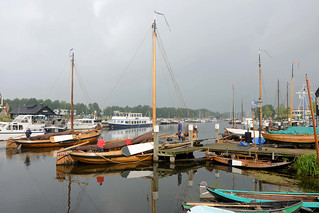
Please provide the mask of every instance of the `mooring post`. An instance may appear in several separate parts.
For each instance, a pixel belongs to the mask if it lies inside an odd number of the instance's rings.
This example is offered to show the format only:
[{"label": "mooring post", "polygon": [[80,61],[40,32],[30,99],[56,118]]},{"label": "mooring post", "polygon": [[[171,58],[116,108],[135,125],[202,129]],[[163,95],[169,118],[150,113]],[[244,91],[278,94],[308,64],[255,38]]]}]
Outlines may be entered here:
[{"label": "mooring post", "polygon": [[219,123],[216,123],[215,126],[215,133],[216,141],[218,144],[219,140]]},{"label": "mooring post", "polygon": [[158,162],[159,158],[158,156],[159,144],[159,125],[157,124],[155,125],[154,126],[154,145],[153,160],[154,162]]},{"label": "mooring post", "polygon": [[275,155],[273,150],[272,155],[272,160],[274,160],[275,159]]},{"label": "mooring post", "polygon": [[[170,161],[171,165],[175,163],[175,156],[170,156]],[[175,165],[174,164],[174,166],[175,166]]]},{"label": "mooring post", "polygon": [[189,125],[189,134],[190,146],[193,147],[193,125],[191,122]]},{"label": "mooring post", "polygon": [[159,196],[158,195],[158,163],[153,163],[153,172],[152,187],[153,194],[152,195],[153,200],[158,200]]},{"label": "mooring post", "polygon": [[193,184],[193,177],[194,171],[192,170],[190,170],[188,174],[189,177],[188,182],[188,186],[191,186],[192,188]]}]

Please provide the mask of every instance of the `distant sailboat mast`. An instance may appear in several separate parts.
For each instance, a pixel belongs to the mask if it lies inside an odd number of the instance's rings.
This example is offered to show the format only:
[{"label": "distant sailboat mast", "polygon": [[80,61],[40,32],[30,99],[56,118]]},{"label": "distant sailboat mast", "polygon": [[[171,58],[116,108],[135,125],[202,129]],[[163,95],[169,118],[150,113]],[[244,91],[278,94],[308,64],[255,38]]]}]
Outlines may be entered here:
[{"label": "distant sailboat mast", "polygon": [[293,67],[294,64],[298,64],[298,69],[299,67],[299,63],[297,62],[293,62],[292,65],[292,71],[291,86],[291,101],[290,108],[291,106],[290,113],[290,125],[292,125],[292,117],[293,101],[293,85],[294,71],[293,73],[294,69],[294,65]]},{"label": "distant sailboat mast", "polygon": [[74,51],[73,47],[70,51],[71,62],[72,66],[72,74],[71,89],[71,130],[73,130],[73,124],[74,116],[73,101],[73,85],[74,85],[73,81],[74,77],[73,79],[74,75]]},{"label": "distant sailboat mast", "polygon": [[287,81],[287,87],[286,91],[287,95],[286,93],[287,99],[287,121],[289,117],[289,108],[288,110],[289,106],[288,103],[289,105],[288,94],[288,85],[289,85]]},{"label": "distant sailboat mast", "polygon": [[243,107],[243,100],[241,103],[241,122],[245,121],[244,120],[244,116]]},{"label": "distant sailboat mast", "polygon": [[234,99],[234,83],[232,86],[232,125],[233,129],[235,125],[235,114]]},{"label": "distant sailboat mast", "polygon": [[279,85],[279,80],[278,78],[277,87],[277,97],[278,101],[277,99],[278,103],[277,114],[277,116],[278,122],[280,118],[279,113],[279,103],[280,105],[279,100],[279,88],[280,90]]}]

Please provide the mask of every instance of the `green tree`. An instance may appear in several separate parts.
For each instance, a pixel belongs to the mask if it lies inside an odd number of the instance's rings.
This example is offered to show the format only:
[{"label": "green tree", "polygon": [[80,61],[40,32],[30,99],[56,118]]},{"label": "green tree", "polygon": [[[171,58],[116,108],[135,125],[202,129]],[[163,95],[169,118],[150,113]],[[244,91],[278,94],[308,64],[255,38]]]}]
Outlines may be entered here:
[{"label": "green tree", "polygon": [[275,114],[275,112],[274,107],[270,104],[266,104],[268,105],[264,105],[262,108],[263,114],[263,118],[267,118],[267,119],[271,117],[273,118]]}]

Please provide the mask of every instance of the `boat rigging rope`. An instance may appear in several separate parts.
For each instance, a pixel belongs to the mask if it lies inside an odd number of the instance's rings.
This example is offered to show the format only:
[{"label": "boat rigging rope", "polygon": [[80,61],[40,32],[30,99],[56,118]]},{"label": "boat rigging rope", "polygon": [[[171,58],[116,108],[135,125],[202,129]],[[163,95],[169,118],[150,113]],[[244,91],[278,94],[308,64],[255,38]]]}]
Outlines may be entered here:
[{"label": "boat rigging rope", "polygon": [[171,77],[171,79],[174,85],[177,97],[181,103],[184,108],[187,108],[186,104],[183,97],[179,87],[178,85],[175,77],[169,62],[168,59],[164,46],[160,37],[159,31],[158,34],[157,38],[161,54],[164,60],[168,70]]},{"label": "boat rigging rope", "polygon": [[62,72],[65,70],[67,63],[68,65],[69,59],[67,59],[64,65],[60,71],[57,77],[48,91],[48,92],[45,97],[45,99],[49,99],[48,98],[50,94],[53,90],[53,88],[55,88],[57,83],[59,79],[62,74]]},{"label": "boat rigging rope", "polygon": [[78,66],[75,66],[75,73],[79,83],[82,93],[86,101],[88,106],[94,114],[94,108],[93,110],[92,105],[88,104],[92,102],[91,101],[89,97],[88,93],[82,79],[79,71],[78,70]]},{"label": "boat rigging rope", "polygon": [[[167,76],[165,75],[166,73],[165,74],[164,69],[159,69],[163,71],[164,75],[163,75],[165,79],[165,82],[166,86],[165,86],[168,91],[168,94],[170,102],[173,103],[174,101],[172,100],[174,100],[172,96],[171,97],[171,92],[169,91],[170,85],[168,83]],[[160,63],[161,67],[164,67],[163,62],[164,61],[160,60],[161,64]],[[163,56],[162,59],[164,60]]]},{"label": "boat rigging rope", "polygon": [[137,54],[139,51],[142,45],[145,41],[147,37],[148,35],[149,37],[149,29],[147,29],[147,31],[144,37],[144,38],[138,47],[130,61],[123,71],[119,79],[115,84],[113,88],[111,89],[109,93],[106,97],[104,101],[101,106],[103,107],[101,108],[105,108],[105,106],[110,97],[113,93],[114,91],[117,87],[122,79],[123,79],[124,75],[127,71],[130,66],[137,55]]},{"label": "boat rigging rope", "polygon": [[85,194],[89,200],[90,200],[93,205],[93,207],[98,211],[96,212],[101,212],[101,213],[105,211],[101,211],[90,196],[88,194],[84,188],[84,186],[83,188],[80,184],[79,186],[83,192],[83,194]]},{"label": "boat rigging rope", "polygon": [[[43,197],[48,203],[51,210],[51,212],[57,212],[53,209],[55,209],[53,204],[49,198],[48,197],[46,193],[46,190],[43,190],[39,183],[41,183],[41,181],[40,181],[31,173],[30,169],[26,169],[26,170],[29,174],[31,178],[31,179],[37,187],[39,191],[42,195],[42,199]],[[22,156],[20,155],[21,157],[20,158],[22,159]],[[28,157],[28,156],[29,155],[25,156]]]}]

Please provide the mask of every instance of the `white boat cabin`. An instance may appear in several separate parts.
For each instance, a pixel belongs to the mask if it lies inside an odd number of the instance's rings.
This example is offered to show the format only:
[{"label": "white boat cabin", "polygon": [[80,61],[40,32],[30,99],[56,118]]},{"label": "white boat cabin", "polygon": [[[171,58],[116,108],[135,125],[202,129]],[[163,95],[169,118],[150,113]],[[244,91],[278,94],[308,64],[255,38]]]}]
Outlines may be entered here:
[{"label": "white boat cabin", "polygon": [[43,115],[19,115],[11,122],[1,122],[0,125],[0,140],[6,140],[10,138],[11,137],[15,138],[18,137],[22,137],[26,136],[24,134],[29,127],[32,133],[32,136],[40,135],[44,134],[45,130],[44,128],[45,126],[45,116]]}]

